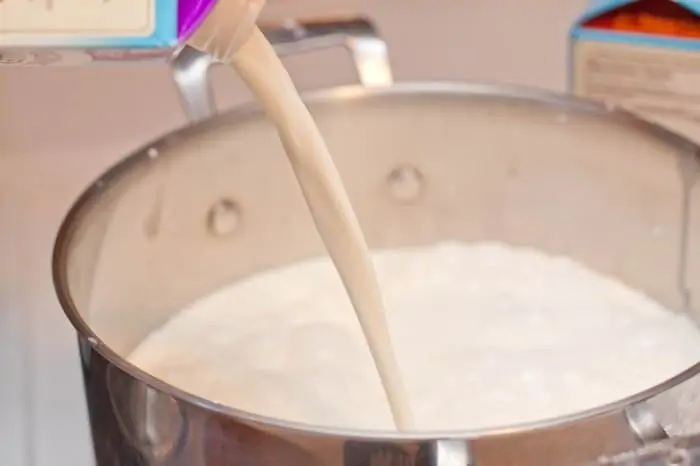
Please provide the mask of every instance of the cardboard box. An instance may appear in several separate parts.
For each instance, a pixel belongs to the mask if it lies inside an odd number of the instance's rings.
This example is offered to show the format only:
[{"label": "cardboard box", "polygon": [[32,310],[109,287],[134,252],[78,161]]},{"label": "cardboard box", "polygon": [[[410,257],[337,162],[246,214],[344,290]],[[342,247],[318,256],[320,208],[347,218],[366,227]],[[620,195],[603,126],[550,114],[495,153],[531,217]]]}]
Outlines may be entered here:
[{"label": "cardboard box", "polygon": [[92,62],[141,62],[145,60],[163,60],[169,58],[175,48],[185,40],[214,5],[216,0],[115,0],[0,0],[0,66],[18,65],[23,66],[80,65]]},{"label": "cardboard box", "polygon": [[580,96],[616,103],[642,116],[700,141],[700,0],[595,0],[573,26],[570,33],[570,85],[573,93]]}]

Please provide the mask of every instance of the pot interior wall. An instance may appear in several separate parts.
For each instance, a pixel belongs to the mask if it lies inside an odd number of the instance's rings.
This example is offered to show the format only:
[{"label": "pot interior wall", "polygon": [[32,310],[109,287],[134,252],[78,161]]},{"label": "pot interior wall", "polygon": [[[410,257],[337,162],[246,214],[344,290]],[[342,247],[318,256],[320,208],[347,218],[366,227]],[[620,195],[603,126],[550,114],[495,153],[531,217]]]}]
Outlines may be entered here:
[{"label": "pot interior wall", "polygon": [[[699,310],[692,293],[700,290],[700,257],[683,262],[683,251],[700,248],[700,208],[697,190],[690,190],[696,155],[692,144],[646,127],[629,118],[599,110],[587,104],[569,105],[462,92],[380,93],[364,96],[356,88],[314,100],[311,107],[345,182],[369,242],[375,248],[427,244],[441,240],[498,241],[568,256],[638,289],[672,309],[686,308],[682,280],[690,293],[692,313]],[[325,253],[273,127],[257,111],[243,115],[226,115],[162,140],[143,151],[140,158],[110,174],[78,212],[68,240],[67,261],[68,290],[81,317],[106,344],[124,357],[149,333],[190,302],[231,281],[268,268]]]}]

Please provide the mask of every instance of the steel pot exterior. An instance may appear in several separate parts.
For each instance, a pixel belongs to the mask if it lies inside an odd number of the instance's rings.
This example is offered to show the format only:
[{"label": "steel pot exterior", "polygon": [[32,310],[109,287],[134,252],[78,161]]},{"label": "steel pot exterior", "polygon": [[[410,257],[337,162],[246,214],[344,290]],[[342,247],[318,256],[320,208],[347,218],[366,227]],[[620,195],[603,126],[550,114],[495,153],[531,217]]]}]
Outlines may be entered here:
[{"label": "steel pot exterior", "polygon": [[[113,225],[148,214],[149,206],[144,206],[143,199],[152,198],[157,188],[160,175],[198,177],[219,189],[210,172],[197,174],[184,154],[196,146],[204,154],[208,151],[202,141],[211,140],[217,151],[230,142],[225,135],[233,125],[255,133],[252,123],[261,117],[255,108],[232,113],[188,128],[149,145],[99,179],[78,202],[66,220],[57,244],[54,268],[61,301],[80,334],[88,400],[99,462],[107,465],[116,458],[123,464],[138,460],[142,464],[228,464],[250,458],[251,464],[344,464],[350,466],[372,464],[369,458],[398,458],[404,456],[417,464],[435,461],[435,441],[450,439],[468,440],[469,457],[478,464],[577,464],[636,446],[640,436],[630,426],[628,408],[696,374],[697,367],[662,386],[623,402],[566,419],[481,433],[439,433],[405,436],[311,428],[252,416],[215,405],[170,387],[129,365],[122,357],[145,335],[115,330],[119,325],[128,328],[133,321],[81,312],[95,296],[95,251],[100,248],[110,221]],[[510,102],[517,108],[521,105],[538,108],[561,110],[586,119],[595,114],[628,128],[672,150],[665,156],[695,157],[695,145],[623,113],[611,112],[592,104],[535,92],[464,85],[432,84],[406,84],[370,91],[359,88],[336,89],[309,98],[312,108],[331,109],[336,105],[377,105],[365,111],[373,114],[387,102],[400,103],[402,98],[426,107],[433,98],[442,104],[460,100]],[[150,277],[149,287],[158,288],[157,278],[163,269],[139,271],[126,266],[103,291],[115,288],[121,293],[126,279],[141,283]],[[312,238],[302,249],[280,260],[285,261],[319,252],[317,238],[307,235],[310,224],[288,234],[296,241]],[[170,199],[171,205],[179,205],[185,218],[192,220],[203,199],[216,200],[210,193],[200,198],[185,185],[184,192],[192,205],[186,206],[181,198]],[[270,176],[272,181],[281,183],[287,173],[280,163],[267,165],[263,165],[236,176],[253,177]],[[136,244],[128,238],[129,229],[117,231],[127,249],[115,248],[111,260],[102,255],[100,261],[115,260]],[[397,231],[381,234],[369,228],[371,242],[390,243]],[[149,253],[145,242],[132,254],[149,262],[165,253]],[[143,316],[158,307],[179,305],[157,301],[135,307]],[[291,218],[304,217],[302,201],[286,207]],[[232,195],[241,207],[243,228],[249,201]],[[267,267],[274,256],[268,256],[246,271]],[[432,231],[417,229],[414,240],[428,239]],[[360,218],[367,217],[371,203],[361,203]],[[667,299],[681,304],[682,296],[671,291]],[[111,308],[111,312],[129,304],[126,294],[121,296],[122,303]],[[102,295],[102,307],[109,308],[110,295]],[[131,298],[144,299],[143,289],[136,290]],[[259,251],[250,245],[241,244],[240,250]],[[202,164],[211,163],[212,158],[200,154]],[[169,159],[186,161],[178,169]],[[259,206],[262,211],[271,212],[273,204]],[[446,449],[460,444],[440,443]],[[260,134],[255,141],[270,140]],[[165,283],[166,289],[181,284]],[[679,189],[677,201],[681,201],[683,190]],[[89,327],[85,319],[95,319]],[[202,211],[202,223],[208,225]],[[203,229],[198,234],[211,235]],[[355,179],[366,174],[355,173]],[[206,289],[216,285],[208,282]]]},{"label": "steel pot exterior", "polygon": [[[61,304],[77,330],[97,462],[101,465],[345,465],[560,465],[593,464],[646,443],[666,441],[668,427],[653,401],[700,372],[698,365],[648,391],[586,413],[524,426],[509,426],[482,432],[440,432],[403,435],[305,426],[248,414],[204,400],[152,377],[127,362],[127,354],[153,329],[191,300],[250,273],[324,252],[275,140],[259,109],[246,107],[209,120],[211,106],[201,79],[211,62],[187,48],[180,57],[188,66],[174,71],[187,109],[198,123],[145,146],[96,181],[76,203],[61,228],[54,255],[54,276]],[[674,309],[698,312],[691,293],[700,287],[698,263],[685,252],[700,244],[700,217],[693,189],[699,152],[696,144],[623,112],[554,94],[517,88],[453,83],[390,83],[390,73],[379,82],[363,78],[367,87],[338,88],[309,95],[307,100],[331,146],[372,246],[423,244],[440,238],[497,239],[583,256],[593,267],[622,277]],[[420,173],[423,189],[407,197],[392,192],[393,173],[407,169]],[[466,136],[476,139],[492,131],[484,143],[503,149],[472,157]],[[582,241],[580,218],[595,219],[605,235]],[[547,157],[549,139],[571,137],[571,152]],[[597,206],[590,203],[591,186],[608,195]],[[559,170],[551,179],[572,185],[548,186],[541,174]],[[420,142],[412,124],[436,139]],[[592,143],[598,151],[585,155],[577,144]],[[638,251],[636,263],[612,260],[633,256]],[[579,205],[562,193],[580,194]],[[179,187],[173,195],[163,188],[169,184]],[[515,153],[532,143],[532,153]],[[553,212],[540,206],[563,204]]]}]

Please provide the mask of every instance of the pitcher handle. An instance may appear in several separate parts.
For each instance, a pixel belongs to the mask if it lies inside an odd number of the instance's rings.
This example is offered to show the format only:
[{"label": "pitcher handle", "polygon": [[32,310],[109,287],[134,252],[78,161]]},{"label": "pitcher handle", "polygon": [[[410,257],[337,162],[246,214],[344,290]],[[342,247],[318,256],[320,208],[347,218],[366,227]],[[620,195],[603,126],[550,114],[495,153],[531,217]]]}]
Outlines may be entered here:
[{"label": "pitcher handle", "polygon": [[[351,53],[358,75],[360,83],[367,87],[391,85],[393,81],[386,42],[381,39],[375,26],[370,20],[363,17],[350,17],[346,18],[325,20],[292,20],[276,25],[262,25],[261,28],[280,56],[302,53],[332,47],[343,46]],[[210,55],[186,45],[175,56],[171,62],[173,77],[186,114],[189,120],[196,121],[213,116],[216,112],[209,76],[210,68],[218,62]]]}]

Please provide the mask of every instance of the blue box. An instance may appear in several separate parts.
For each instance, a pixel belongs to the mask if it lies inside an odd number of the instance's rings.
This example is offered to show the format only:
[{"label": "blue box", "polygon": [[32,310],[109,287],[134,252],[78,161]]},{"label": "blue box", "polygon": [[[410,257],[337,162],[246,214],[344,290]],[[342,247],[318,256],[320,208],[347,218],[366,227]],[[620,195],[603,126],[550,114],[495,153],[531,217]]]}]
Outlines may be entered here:
[{"label": "blue box", "polygon": [[216,0],[0,0],[0,65],[79,65],[92,62],[114,62],[154,60],[159,61],[169,58],[177,47],[186,40],[213,7]]},{"label": "blue box", "polygon": [[618,104],[649,119],[700,140],[700,0],[594,0],[573,25],[570,31],[569,83],[571,91],[576,95]]}]

